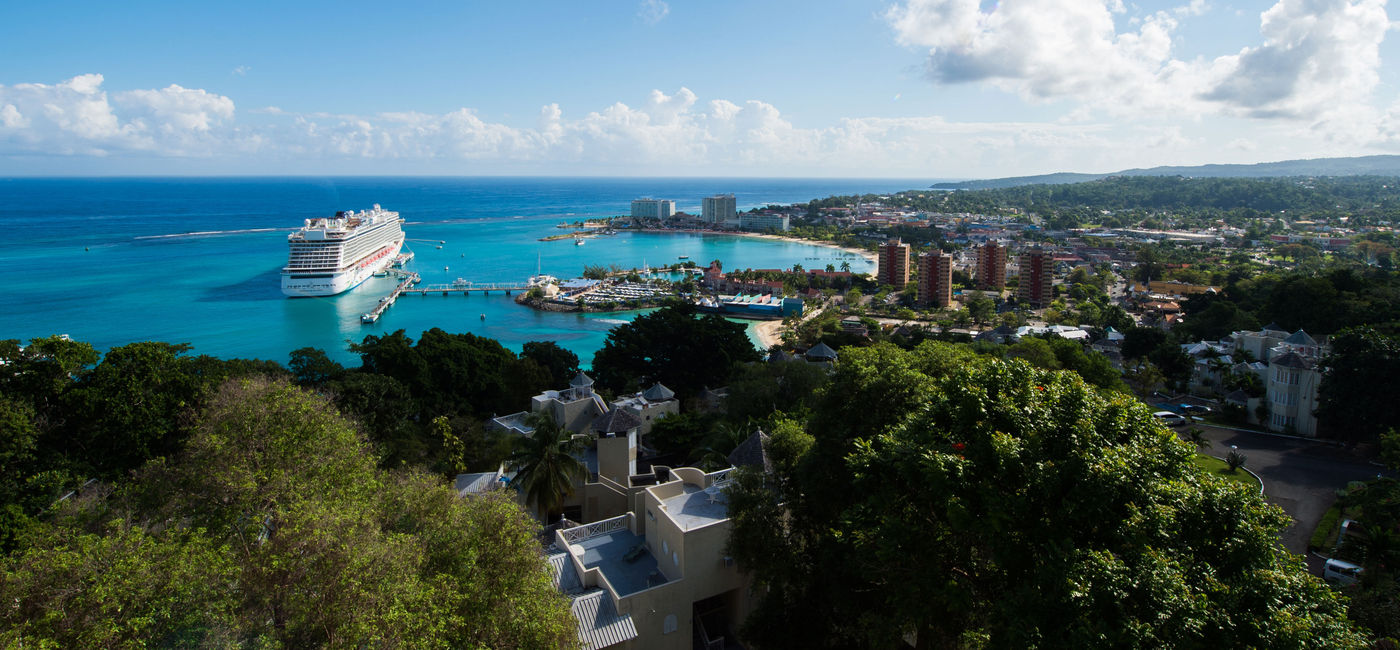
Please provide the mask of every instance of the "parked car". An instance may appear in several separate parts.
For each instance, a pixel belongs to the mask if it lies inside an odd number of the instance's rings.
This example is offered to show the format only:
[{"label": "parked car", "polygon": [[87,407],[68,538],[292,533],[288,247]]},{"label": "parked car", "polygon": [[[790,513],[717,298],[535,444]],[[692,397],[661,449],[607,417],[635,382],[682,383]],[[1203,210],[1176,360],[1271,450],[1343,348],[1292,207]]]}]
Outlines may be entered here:
[{"label": "parked car", "polygon": [[1200,417],[1208,414],[1212,411],[1209,407],[1191,404],[1179,404],[1177,410],[1180,412],[1188,415]]},{"label": "parked car", "polygon": [[1324,578],[1327,582],[1343,586],[1355,585],[1364,569],[1356,564],[1337,559],[1327,559],[1324,570]]},{"label": "parked car", "polygon": [[1165,410],[1153,413],[1153,416],[1160,422],[1170,427],[1184,426],[1188,422],[1186,417],[1174,412]]}]

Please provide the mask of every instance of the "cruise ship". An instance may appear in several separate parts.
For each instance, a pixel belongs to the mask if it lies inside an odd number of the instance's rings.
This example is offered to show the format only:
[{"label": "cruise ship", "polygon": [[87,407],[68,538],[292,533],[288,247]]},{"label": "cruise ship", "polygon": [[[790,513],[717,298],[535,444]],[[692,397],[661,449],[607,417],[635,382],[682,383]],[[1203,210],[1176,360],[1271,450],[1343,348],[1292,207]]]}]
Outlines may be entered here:
[{"label": "cruise ship", "polygon": [[371,210],[338,212],[333,218],[306,219],[304,227],[288,235],[290,251],[288,262],[282,271],[282,290],[287,296],[297,297],[334,295],[350,290],[390,265],[399,253],[404,243],[402,220],[397,212],[383,210],[378,203]]}]

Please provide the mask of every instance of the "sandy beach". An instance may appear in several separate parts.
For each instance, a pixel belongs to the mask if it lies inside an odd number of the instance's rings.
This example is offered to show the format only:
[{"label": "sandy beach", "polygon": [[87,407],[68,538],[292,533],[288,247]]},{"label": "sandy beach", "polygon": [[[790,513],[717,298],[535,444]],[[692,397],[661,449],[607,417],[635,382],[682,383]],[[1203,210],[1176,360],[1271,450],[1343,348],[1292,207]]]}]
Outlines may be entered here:
[{"label": "sandy beach", "polygon": [[765,350],[782,341],[783,322],[779,320],[761,322],[755,326],[755,332],[762,346]]},{"label": "sandy beach", "polygon": [[682,233],[724,235],[767,239],[792,242],[834,249],[849,253],[863,258],[873,264],[877,263],[878,258],[875,252],[853,247],[843,246],[829,242],[762,233],[697,229],[666,229],[645,228],[641,229],[627,229],[627,231],[653,233],[669,234]]}]

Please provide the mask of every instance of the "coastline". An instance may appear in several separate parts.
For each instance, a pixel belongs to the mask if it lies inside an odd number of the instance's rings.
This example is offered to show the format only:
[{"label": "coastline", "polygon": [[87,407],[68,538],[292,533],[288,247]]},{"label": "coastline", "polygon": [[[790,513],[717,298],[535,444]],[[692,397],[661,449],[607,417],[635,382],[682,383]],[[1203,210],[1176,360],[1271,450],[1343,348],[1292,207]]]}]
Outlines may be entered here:
[{"label": "coastline", "polygon": [[782,342],[783,321],[778,320],[760,322],[754,326],[755,336],[759,341],[764,351]]},{"label": "coastline", "polygon": [[878,264],[878,257],[875,252],[825,241],[803,239],[795,237],[753,232],[698,229],[629,228],[622,231],[629,232],[672,234],[681,233],[738,236],[790,242],[830,248],[853,254],[863,258],[872,264]]}]

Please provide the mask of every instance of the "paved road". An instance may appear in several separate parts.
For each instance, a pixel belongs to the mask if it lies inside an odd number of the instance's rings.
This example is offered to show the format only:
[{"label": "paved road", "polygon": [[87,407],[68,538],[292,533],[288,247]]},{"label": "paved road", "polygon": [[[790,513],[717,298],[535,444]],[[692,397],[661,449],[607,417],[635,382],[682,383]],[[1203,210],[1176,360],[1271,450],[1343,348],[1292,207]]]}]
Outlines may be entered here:
[{"label": "paved road", "polygon": [[1305,554],[1313,530],[1334,501],[1337,490],[1345,487],[1349,482],[1375,478],[1382,468],[1372,464],[1363,455],[1339,446],[1323,443],[1240,431],[1207,425],[1198,425],[1213,444],[1204,451],[1213,456],[1224,457],[1234,446],[1247,456],[1246,467],[1256,473],[1263,481],[1266,500],[1283,508],[1294,520],[1294,524],[1284,531],[1282,536],[1284,545],[1291,552]]}]

